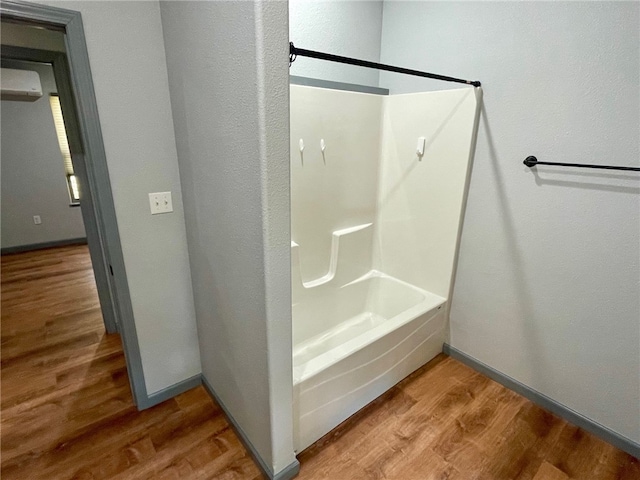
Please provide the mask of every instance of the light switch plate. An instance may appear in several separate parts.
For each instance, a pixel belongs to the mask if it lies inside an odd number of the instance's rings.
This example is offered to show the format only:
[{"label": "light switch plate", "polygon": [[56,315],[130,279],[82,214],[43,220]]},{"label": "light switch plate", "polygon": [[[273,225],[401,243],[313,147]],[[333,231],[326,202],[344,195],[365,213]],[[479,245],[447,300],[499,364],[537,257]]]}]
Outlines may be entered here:
[{"label": "light switch plate", "polygon": [[158,192],[154,193],[149,193],[149,198],[151,213],[153,215],[157,214],[173,212],[171,192]]}]

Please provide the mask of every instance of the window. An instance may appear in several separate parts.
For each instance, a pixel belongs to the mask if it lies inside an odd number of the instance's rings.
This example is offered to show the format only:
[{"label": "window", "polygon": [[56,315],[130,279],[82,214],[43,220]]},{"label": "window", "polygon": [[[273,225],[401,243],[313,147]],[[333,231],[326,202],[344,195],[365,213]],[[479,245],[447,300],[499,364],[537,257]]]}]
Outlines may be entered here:
[{"label": "window", "polygon": [[80,191],[76,176],[74,172],[66,131],[59,98],[58,95],[52,94],[50,97],[50,104],[52,112],[60,150],[63,158],[67,181],[67,185],[72,206],[80,204]]}]

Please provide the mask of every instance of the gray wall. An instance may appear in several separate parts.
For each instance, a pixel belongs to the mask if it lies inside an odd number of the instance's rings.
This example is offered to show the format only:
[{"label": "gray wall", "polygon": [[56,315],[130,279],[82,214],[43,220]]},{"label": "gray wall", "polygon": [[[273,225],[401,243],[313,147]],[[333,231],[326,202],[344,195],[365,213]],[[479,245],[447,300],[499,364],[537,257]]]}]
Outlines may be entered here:
[{"label": "gray wall", "polygon": [[[119,230],[130,291],[147,392],[151,394],[201,373],[181,191],[173,126],[159,4],[155,1],[102,2],[104,1],[48,1],[44,3],[81,12],[83,22]],[[148,192],[172,191],[174,213],[151,216]]]},{"label": "gray wall", "polygon": [[[80,208],[70,206],[65,169],[56,134],[49,99],[50,93],[57,93],[52,67],[45,64],[5,61],[2,67],[38,71],[44,95],[34,102],[1,101],[1,227],[1,247],[5,248],[86,237]],[[33,215],[39,215],[42,221],[41,225],[34,225]]]},{"label": "gray wall", "polygon": [[[640,439],[640,240],[640,183],[638,174],[539,168],[537,175],[521,164],[526,155],[536,154],[540,160],[631,165],[638,166],[640,93],[639,37],[640,3],[600,2],[463,2],[385,2],[381,61],[483,81],[484,105],[463,233],[451,318],[451,345],[637,443]],[[382,74],[381,84],[396,93],[453,86],[407,77]]]},{"label": "gray wall", "polygon": [[277,473],[294,461],[292,433],[292,384],[289,201],[287,15],[287,2],[196,2],[162,2],[161,10],[181,179],[183,187],[187,230],[203,375],[243,430],[269,468]]},{"label": "gray wall", "polygon": [[[297,47],[372,61],[379,63],[383,5],[383,1],[323,1],[291,0],[289,4],[290,38]],[[378,70],[364,68],[300,57],[291,67],[291,74],[295,75],[334,81],[373,86],[378,86]]]}]

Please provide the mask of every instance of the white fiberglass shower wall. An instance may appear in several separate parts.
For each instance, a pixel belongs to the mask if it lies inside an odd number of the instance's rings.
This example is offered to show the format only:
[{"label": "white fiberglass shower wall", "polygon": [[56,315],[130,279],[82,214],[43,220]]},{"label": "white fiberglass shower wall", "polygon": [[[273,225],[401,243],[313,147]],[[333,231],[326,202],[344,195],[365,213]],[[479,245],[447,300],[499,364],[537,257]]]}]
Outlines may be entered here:
[{"label": "white fiberglass shower wall", "polygon": [[479,87],[391,96],[296,85],[291,85],[291,161],[293,341],[295,446],[298,453],[402,379],[438,354],[448,334],[448,309],[481,98]]}]

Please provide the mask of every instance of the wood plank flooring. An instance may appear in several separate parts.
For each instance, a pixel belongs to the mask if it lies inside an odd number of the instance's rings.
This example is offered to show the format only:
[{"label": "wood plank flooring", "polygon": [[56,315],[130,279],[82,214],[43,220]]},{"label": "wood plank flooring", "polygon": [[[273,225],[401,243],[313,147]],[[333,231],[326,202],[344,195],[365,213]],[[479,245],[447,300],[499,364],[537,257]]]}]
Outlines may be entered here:
[{"label": "wood plank flooring", "polygon": [[300,479],[399,479],[500,480],[507,479],[530,480],[640,480],[640,464],[638,460],[533,404],[524,398],[451,358],[440,355],[297,456],[302,464]]},{"label": "wood plank flooring", "polygon": [[[132,402],[119,336],[104,334],[87,248],[75,246],[2,257],[1,408],[1,479],[23,479],[259,479],[260,474],[217,406],[200,387],[140,413]],[[639,461],[545,411],[451,358],[439,356],[299,455],[301,463],[300,479],[497,480],[515,479],[550,480],[640,480]]]},{"label": "wood plank flooring", "polygon": [[259,471],[232,431],[221,410],[200,387],[140,413],[133,404],[119,335],[105,335],[87,246],[75,246],[2,256],[1,339],[1,475],[2,480],[53,479],[261,479]]}]

